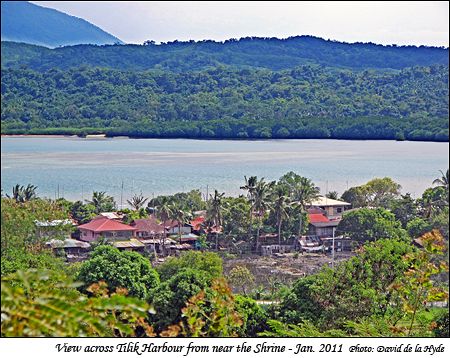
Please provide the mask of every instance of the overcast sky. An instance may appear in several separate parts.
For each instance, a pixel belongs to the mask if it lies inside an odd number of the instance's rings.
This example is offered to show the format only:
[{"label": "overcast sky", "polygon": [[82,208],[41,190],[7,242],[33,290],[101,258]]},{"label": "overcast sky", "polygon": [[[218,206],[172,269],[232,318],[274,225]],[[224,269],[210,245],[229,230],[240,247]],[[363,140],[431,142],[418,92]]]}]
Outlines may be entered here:
[{"label": "overcast sky", "polygon": [[449,1],[407,2],[244,2],[114,2],[86,1],[82,2],[32,1],[36,4],[57,9],[71,15],[83,18],[128,43],[141,43],[148,39],[163,42],[175,40],[205,39],[222,40],[247,36],[274,37],[283,38],[298,35],[310,35],[347,42],[371,42],[383,44],[449,46]]}]

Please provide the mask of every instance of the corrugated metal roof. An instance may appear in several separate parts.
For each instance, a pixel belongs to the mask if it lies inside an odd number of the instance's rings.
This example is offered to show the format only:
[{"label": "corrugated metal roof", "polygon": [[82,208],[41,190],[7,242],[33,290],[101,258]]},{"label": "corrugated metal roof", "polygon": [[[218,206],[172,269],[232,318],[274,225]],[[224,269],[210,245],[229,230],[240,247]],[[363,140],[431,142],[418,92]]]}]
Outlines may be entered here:
[{"label": "corrugated metal roof", "polygon": [[45,243],[52,248],[90,248],[91,245],[89,243],[77,240],[71,239],[59,240],[53,239]]},{"label": "corrugated metal roof", "polygon": [[136,239],[129,239],[131,240],[123,241],[117,241],[113,242],[113,245],[117,248],[138,248],[145,247],[145,245],[143,243]]},{"label": "corrugated metal roof", "polygon": [[39,227],[53,227],[61,225],[74,225],[73,221],[69,219],[64,219],[66,220],[61,220],[43,221],[35,220],[35,225]]},{"label": "corrugated metal roof", "polygon": [[320,196],[315,200],[310,203],[311,206],[350,206],[351,204],[346,202],[332,199],[326,197]]}]

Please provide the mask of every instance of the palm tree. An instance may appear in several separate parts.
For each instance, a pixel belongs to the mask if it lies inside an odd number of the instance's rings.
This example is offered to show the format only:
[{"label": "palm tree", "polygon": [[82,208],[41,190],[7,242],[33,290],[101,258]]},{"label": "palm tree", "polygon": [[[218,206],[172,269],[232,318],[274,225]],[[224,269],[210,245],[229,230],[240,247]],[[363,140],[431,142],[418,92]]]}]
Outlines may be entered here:
[{"label": "palm tree", "polygon": [[223,205],[222,200],[225,194],[226,193],[219,193],[216,189],[214,192],[214,196],[210,195],[210,198],[208,202],[207,213],[207,220],[210,224],[210,227],[216,227],[216,250],[218,250],[218,230],[222,223],[222,215]]},{"label": "palm tree", "polygon": [[256,248],[259,249],[259,237],[260,231],[262,224],[262,220],[266,211],[271,208],[271,202],[270,197],[272,193],[272,189],[275,184],[273,181],[269,183],[265,182],[263,177],[261,180],[257,182],[255,188],[253,192],[253,200],[252,211],[256,213],[258,217],[258,221],[256,239]]},{"label": "palm tree", "polygon": [[339,196],[337,191],[332,191],[326,194],[327,199],[328,198],[331,199],[338,200],[338,198]]},{"label": "palm tree", "polygon": [[[247,178],[248,177],[244,176],[245,181],[245,185],[240,187],[240,189],[248,191],[247,192],[247,198],[248,200],[252,205],[253,201],[254,192],[257,182],[257,178],[256,176],[252,176],[247,179]],[[249,217],[249,238],[251,235],[251,233],[253,221],[253,208],[251,204],[250,208]]]},{"label": "palm tree", "polygon": [[445,174],[440,170],[441,176],[442,174],[441,178],[438,178],[433,181],[433,184],[437,184],[439,188],[440,187],[443,187],[448,193],[449,189],[449,170],[448,168]]},{"label": "palm tree", "polygon": [[36,198],[36,191],[37,187],[33,185],[29,184],[28,184],[26,188],[23,191],[24,200],[27,201],[31,200]]},{"label": "palm tree", "polygon": [[161,197],[156,211],[159,218],[163,223],[162,247],[162,250],[165,251],[165,239],[167,234],[166,231],[166,222],[171,218],[174,208],[171,200],[167,197]]},{"label": "palm tree", "polygon": [[115,204],[113,197],[106,195],[106,192],[93,192],[92,200],[86,200],[87,203],[93,205],[95,208],[96,215],[102,212],[106,212],[114,210],[116,205]]},{"label": "palm tree", "polygon": [[189,212],[183,209],[177,205],[172,205],[170,219],[177,222],[179,239],[180,245],[181,243],[182,230],[181,229],[183,225],[191,216]]},{"label": "palm tree", "polygon": [[143,197],[142,192],[141,193],[139,196],[135,194],[133,196],[131,200],[127,200],[127,202],[134,210],[138,211],[144,206],[148,199]]},{"label": "palm tree", "polygon": [[[36,191],[37,187],[33,185],[29,184],[28,184],[26,188],[18,184],[16,184],[13,188],[12,193],[12,197],[15,201],[19,203],[23,203],[32,200],[36,198]],[[5,195],[9,198],[11,197],[7,195]]]},{"label": "palm tree", "polygon": [[281,245],[281,228],[283,220],[288,218],[289,216],[287,209],[290,207],[290,201],[289,197],[285,195],[286,191],[284,187],[280,186],[277,186],[274,192],[274,201],[273,208],[276,218],[278,230],[278,237],[279,245]]},{"label": "palm tree", "polygon": [[313,182],[310,179],[300,176],[297,181],[294,188],[293,195],[293,200],[296,204],[296,205],[299,210],[299,224],[298,235],[300,238],[302,231],[302,223],[303,215],[306,209],[306,206],[319,197],[319,188],[315,187]]}]

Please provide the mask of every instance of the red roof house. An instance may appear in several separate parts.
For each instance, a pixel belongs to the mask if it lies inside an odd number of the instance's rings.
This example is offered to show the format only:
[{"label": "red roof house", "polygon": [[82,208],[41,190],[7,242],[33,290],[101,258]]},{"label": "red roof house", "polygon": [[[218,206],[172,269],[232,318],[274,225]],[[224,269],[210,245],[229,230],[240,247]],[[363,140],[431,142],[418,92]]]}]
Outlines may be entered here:
[{"label": "red roof house", "polygon": [[330,220],[325,214],[321,213],[308,213],[309,224],[308,235],[315,235],[321,237],[331,237],[340,220]]},{"label": "red roof house", "polygon": [[87,241],[93,241],[101,237],[117,240],[129,240],[133,236],[136,229],[133,227],[114,220],[103,217],[97,217],[88,223],[78,226],[78,228],[80,231],[80,240]]},{"label": "red roof house", "polygon": [[330,221],[324,214],[318,213],[309,213],[308,216],[309,221],[311,224],[320,223],[326,223]]},{"label": "red roof house", "polygon": [[164,234],[165,232],[163,224],[158,222],[155,216],[150,216],[145,219],[137,219],[132,221],[130,225],[136,229],[136,236],[139,238],[153,238],[158,235]]}]

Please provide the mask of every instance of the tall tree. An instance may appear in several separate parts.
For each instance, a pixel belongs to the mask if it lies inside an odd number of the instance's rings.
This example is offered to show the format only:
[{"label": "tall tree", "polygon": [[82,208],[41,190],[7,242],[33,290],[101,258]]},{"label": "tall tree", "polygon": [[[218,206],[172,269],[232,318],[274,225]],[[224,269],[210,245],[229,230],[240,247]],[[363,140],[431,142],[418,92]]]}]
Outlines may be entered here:
[{"label": "tall tree", "polygon": [[264,181],[264,177],[256,183],[253,194],[253,212],[256,213],[258,220],[257,226],[256,241],[256,248],[259,249],[259,238],[262,221],[267,210],[271,209],[271,198],[272,190],[275,184],[274,181],[268,183]]},{"label": "tall tree", "polygon": [[95,212],[98,214],[102,212],[108,212],[116,209],[116,204],[112,196],[108,196],[105,192],[93,192],[92,200],[86,200],[87,203],[93,205],[95,208]]},{"label": "tall tree", "polygon": [[145,204],[147,202],[148,198],[144,198],[141,191],[141,194],[139,195],[134,194],[131,200],[127,200],[127,202],[133,209],[137,211],[141,209]]},{"label": "tall tree", "polygon": [[[22,186],[18,184],[16,184],[13,188],[12,193],[12,197],[15,201],[19,203],[23,203],[31,200],[36,198],[37,197],[36,192],[37,187],[33,185],[29,184],[25,187]],[[9,198],[12,198],[8,195],[5,195]]]},{"label": "tall tree", "polygon": [[273,208],[276,218],[278,230],[278,241],[281,246],[281,229],[283,220],[288,218],[289,214],[287,209],[290,207],[290,200],[286,193],[285,188],[281,186],[277,186],[274,191],[274,199]]},{"label": "tall tree", "polygon": [[170,219],[177,222],[178,231],[178,235],[180,244],[181,244],[182,228],[181,230],[182,227],[185,223],[191,216],[191,215],[188,211],[176,204],[172,204],[172,208],[171,212]]},{"label": "tall tree", "polygon": [[434,184],[439,188],[439,187],[445,189],[446,195],[446,201],[448,205],[449,197],[449,170],[448,168],[445,174],[441,171],[440,172],[442,176],[441,177],[434,180],[433,183]]},{"label": "tall tree", "polygon": [[156,208],[156,212],[157,216],[163,223],[163,231],[164,231],[162,235],[162,245],[163,253],[165,250],[165,240],[167,235],[166,228],[167,221],[169,220],[172,215],[173,209],[173,204],[171,200],[167,197],[163,196],[164,197],[161,197]]},{"label": "tall tree", "polygon": [[215,188],[214,195],[210,195],[210,198],[208,202],[207,211],[207,220],[210,224],[210,227],[216,227],[216,251],[218,248],[218,235],[219,235],[218,231],[222,224],[223,199],[225,193],[219,193]]},{"label": "tall tree", "polygon": [[240,187],[240,189],[248,191],[247,192],[247,198],[251,205],[250,207],[249,214],[249,238],[251,237],[251,233],[253,224],[253,203],[254,193],[257,182],[258,181],[256,176],[252,176],[248,178],[244,176],[245,181],[245,185]]},{"label": "tall tree", "polygon": [[435,184],[441,187],[444,187],[448,192],[449,188],[449,170],[448,168],[445,174],[440,170],[441,176],[440,178],[436,178],[433,182],[433,184]]},{"label": "tall tree", "polygon": [[302,233],[303,229],[303,216],[306,211],[306,206],[319,197],[319,188],[315,186],[313,182],[309,179],[305,177],[300,177],[296,183],[294,189],[293,195],[293,199],[299,211],[299,219],[298,236],[300,237]]}]

